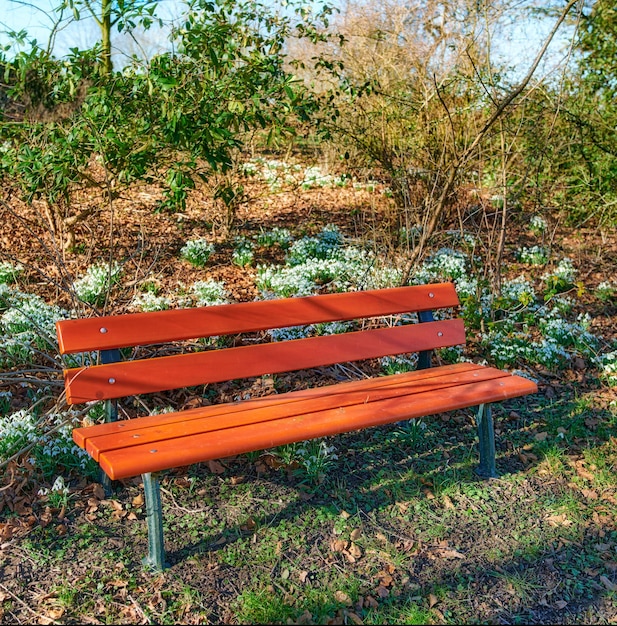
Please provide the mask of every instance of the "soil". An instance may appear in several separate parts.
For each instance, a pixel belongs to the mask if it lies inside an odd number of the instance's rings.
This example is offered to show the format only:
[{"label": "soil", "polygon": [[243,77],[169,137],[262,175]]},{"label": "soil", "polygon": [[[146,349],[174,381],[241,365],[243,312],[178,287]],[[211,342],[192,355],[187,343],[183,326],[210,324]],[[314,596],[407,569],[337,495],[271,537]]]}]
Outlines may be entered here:
[{"label": "soil", "polygon": [[[236,623],[233,601],[253,580],[252,566],[237,567],[218,558],[222,547],[235,543],[248,548],[255,528],[310,515],[331,505],[332,490],[309,489],[270,456],[248,456],[171,472],[163,481],[168,531],[169,573],[154,578],[139,568],[139,557],[147,551],[139,480],[130,480],[111,498],[104,496],[99,484],[73,474],[69,506],[57,508],[36,492],[49,483],[28,465],[27,454],[7,467],[0,493],[0,614],[5,623],[146,623],[176,620],[185,623]],[[295,236],[315,233],[334,222],[348,238],[365,241],[386,258],[395,251],[389,240],[396,227],[394,203],[383,194],[349,188],[294,190],[273,194],[257,183],[247,185],[250,201],[239,206],[232,235],[226,232],[219,207],[208,198],[207,190],[194,192],[185,210],[174,214],[155,210],[161,191],[148,187],[134,189],[113,201],[113,211],[96,195],[84,193],[75,202],[80,207],[94,209],[94,214],[76,226],[74,248],[63,249],[62,233],[52,233],[41,204],[27,206],[8,193],[0,206],[3,228],[0,237],[0,260],[18,261],[25,267],[20,286],[68,309],[76,306],[69,284],[95,261],[113,258],[122,262],[124,281],[97,314],[129,312],[131,300],[144,282],[154,282],[162,294],[177,293],[197,280],[209,278],[223,281],[235,302],[255,299],[255,268],[241,268],[230,263],[234,236],[251,236],[275,226],[289,228]],[[330,623],[361,623],[360,615],[389,598],[422,596],[422,589],[439,581],[447,588],[462,577],[475,582],[476,599],[468,609],[469,621],[556,623],[583,621],[616,622],[615,605],[604,605],[601,596],[563,611],[549,598],[516,608],[505,580],[502,586],[484,570],[486,551],[499,548],[499,537],[484,536],[479,547],[473,521],[459,519],[450,531],[449,547],[421,540],[405,545],[406,535],[394,517],[387,528],[381,516],[378,531],[414,559],[407,569],[392,566],[372,589],[344,609],[331,610]],[[554,218],[551,222],[553,250],[572,259],[582,282],[577,307],[593,317],[593,332],[611,342],[617,338],[617,306],[594,299],[593,291],[601,281],[615,281],[617,242],[614,230],[568,228]],[[379,450],[367,460],[355,451],[370,440],[370,434],[343,435],[336,447],[344,451],[345,489],[351,493],[361,489],[382,464],[411,463],[401,451]],[[344,550],[328,550],[332,536],[317,529],[305,540],[312,546],[304,557],[302,589],[332,568],[354,567],[354,574],[362,576],[361,560],[354,565]],[[580,394],[593,391],[600,408],[614,399],[610,391],[599,387],[585,364],[575,363],[559,376],[539,370],[541,394],[549,398],[574,389]],[[256,507],[250,519],[235,519],[225,503],[229,485],[250,483]],[[514,225],[508,233],[506,264],[513,276],[523,272],[537,282],[537,272],[514,261],[515,248],[535,243],[522,224]],[[205,269],[197,269],[178,257],[186,240],[205,236],[217,246]],[[327,369],[297,376],[282,376],[277,382],[277,390],[322,384],[343,374],[338,370]],[[446,454],[472,425],[462,418],[441,420],[443,444],[431,455]],[[535,573],[560,586],[555,563],[548,557],[539,559]],[[283,252],[276,248],[257,248],[255,263],[283,263]],[[66,581],[89,607],[86,614],[60,597]],[[504,461],[511,472],[525,472],[530,460],[510,452]],[[238,382],[220,386],[210,401],[229,400],[239,393]],[[209,515],[208,532],[193,533],[186,511],[198,513],[196,525]],[[164,398],[176,407],[192,406],[193,400],[187,392]],[[14,410],[27,405],[29,398],[17,385],[12,387]],[[505,482],[497,497],[516,506],[518,497]],[[247,381],[251,395],[271,393],[264,381]],[[366,528],[377,522],[368,505],[360,514]],[[372,495],[374,509],[390,497],[382,488]],[[452,545],[468,558],[442,558]],[[310,605],[295,623],[313,623]],[[439,621],[439,604],[428,599],[434,620]],[[500,567],[511,573],[523,566],[513,561]],[[530,493],[548,487],[527,480]],[[559,494],[565,487],[557,481],[548,488]],[[271,504],[261,512],[258,493]],[[502,429],[516,428],[516,419],[507,421]],[[81,314],[95,313],[82,305]],[[501,520],[508,528],[514,520]],[[118,557],[114,566],[109,553]],[[272,571],[273,580],[282,573]]]}]

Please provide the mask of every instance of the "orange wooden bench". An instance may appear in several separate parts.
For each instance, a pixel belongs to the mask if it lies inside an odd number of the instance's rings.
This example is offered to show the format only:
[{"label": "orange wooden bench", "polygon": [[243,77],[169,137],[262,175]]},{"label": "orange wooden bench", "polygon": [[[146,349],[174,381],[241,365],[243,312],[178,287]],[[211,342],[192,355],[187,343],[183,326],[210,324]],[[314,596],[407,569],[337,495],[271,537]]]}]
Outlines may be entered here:
[{"label": "orange wooden bench", "polygon": [[[56,324],[61,354],[100,351],[99,365],[64,370],[67,403],[73,404],[101,400],[107,404],[107,423],[74,429],[73,440],[95,459],[110,480],[143,475],[149,536],[149,553],[144,562],[158,571],[164,567],[162,513],[157,472],[200,462],[478,405],[479,463],[478,474],[495,477],[495,448],[490,403],[535,392],[536,386],[532,381],[492,368],[469,363],[430,367],[432,350],[465,343],[464,323],[460,317],[436,321],[432,312],[460,305],[453,284],[446,283],[186,309],[60,321]],[[419,352],[419,369],[408,373],[346,382],[327,386],[176,412],[117,421],[116,398],[412,352]],[[269,329],[344,320],[362,320],[353,332],[285,341],[259,343],[122,362],[120,348],[162,344],[198,338],[264,331]],[[419,323],[375,324],[380,317],[414,313]],[[399,319],[409,323],[409,314]]]}]

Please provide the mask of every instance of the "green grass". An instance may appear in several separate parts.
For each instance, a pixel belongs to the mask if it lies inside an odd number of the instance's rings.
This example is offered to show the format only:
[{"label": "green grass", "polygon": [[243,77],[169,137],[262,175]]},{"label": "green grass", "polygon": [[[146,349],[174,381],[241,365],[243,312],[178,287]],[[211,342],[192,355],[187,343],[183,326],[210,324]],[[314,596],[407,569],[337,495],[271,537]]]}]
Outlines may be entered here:
[{"label": "green grass", "polygon": [[[477,459],[472,421],[429,419],[421,432],[395,426],[332,438],[339,454],[321,483],[308,490],[299,476],[284,469],[256,473],[259,456],[234,460],[220,476],[200,466],[191,467],[188,479],[173,473],[162,477],[167,549],[171,567],[158,578],[142,569],[139,562],[146,549],[145,513],[133,500],[142,490],[131,485],[113,495],[123,510],[137,515],[136,521],[116,514],[113,505],[100,502],[91,522],[82,518],[86,499],[73,492],[67,503],[67,533],[59,537],[54,519],[46,528],[34,527],[20,543],[16,557],[50,579],[53,610],[62,610],[62,620],[77,621],[89,615],[103,622],[299,623],[314,624],[331,622],[374,624],[475,623],[548,623],[558,618],[574,623],[598,623],[617,614],[617,599],[614,591],[617,547],[616,431],[607,426],[607,438],[594,420],[614,423],[609,409],[598,409],[592,400],[574,396],[517,406],[518,418],[507,420],[507,407],[498,419],[498,467],[506,470],[498,480],[481,480],[472,472]],[[519,451],[536,456],[524,466]],[[54,572],[69,570],[65,580],[54,579]],[[551,437],[536,438],[543,431]],[[560,438],[558,428],[568,431]]]}]

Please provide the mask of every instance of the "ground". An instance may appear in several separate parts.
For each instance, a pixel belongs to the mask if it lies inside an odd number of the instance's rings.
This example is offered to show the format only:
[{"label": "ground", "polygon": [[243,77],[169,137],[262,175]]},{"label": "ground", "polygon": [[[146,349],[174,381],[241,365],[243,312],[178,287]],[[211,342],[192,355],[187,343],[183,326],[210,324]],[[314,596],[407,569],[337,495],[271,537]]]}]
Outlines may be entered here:
[{"label": "ground", "polygon": [[[617,623],[617,486],[614,479],[617,460],[617,421],[612,390],[601,384],[588,364],[577,361],[560,373],[538,370],[540,392],[536,396],[506,403],[495,410],[501,479],[485,481],[474,475],[475,446],[473,417],[468,411],[433,417],[405,426],[396,425],[328,439],[336,451],[322,477],[314,478],[272,453],[248,455],[168,472],[162,479],[169,570],[155,575],[139,566],[147,544],[142,492],[139,479],[124,481],[109,498],[93,478],[71,475],[71,492],[62,503],[36,492],[49,484],[22,457],[6,467],[0,498],[0,618],[3,623],[543,623]],[[103,208],[77,227],[73,250],[66,250],[52,237],[39,205],[28,207],[11,197],[2,206],[1,248],[5,259],[17,258],[27,268],[22,282],[50,302],[71,307],[70,282],[95,261],[109,258],[111,241],[115,258],[123,261],[125,280],[105,312],[128,312],[132,298],[145,281],[155,283],[159,293],[177,293],[199,279],[223,280],[235,301],[255,298],[254,268],[241,268],[229,262],[234,239],[227,237],[208,196],[197,192],[182,213],[155,212],[157,189],[134,189],[115,200],[113,214]],[[378,192],[349,188],[291,190],[275,195],[256,183],[248,188],[251,200],[238,208],[234,235],[250,236],[274,226],[288,227],[295,235],[313,234],[332,222],[349,238],[374,241],[377,254],[391,255],[386,233],[392,232],[393,201]],[[616,276],[617,241],[613,230],[569,228],[552,216],[553,249],[571,257],[581,274],[577,307],[593,316],[593,331],[609,340],[617,338],[617,310],[614,302],[602,303],[592,296],[595,286]],[[341,369],[327,368],[305,375],[248,381],[253,396],[342,377]],[[205,269],[197,269],[178,257],[185,241],[204,236],[218,244]],[[185,391],[162,399],[178,407],[234,398],[241,386],[233,381],[199,397]],[[516,266],[512,251],[529,237],[516,220],[508,236],[506,271],[533,274],[533,269]],[[256,262],[283,262],[280,249],[258,249]],[[30,401],[15,385],[12,410]],[[97,201],[86,194],[80,200],[84,207]]]}]

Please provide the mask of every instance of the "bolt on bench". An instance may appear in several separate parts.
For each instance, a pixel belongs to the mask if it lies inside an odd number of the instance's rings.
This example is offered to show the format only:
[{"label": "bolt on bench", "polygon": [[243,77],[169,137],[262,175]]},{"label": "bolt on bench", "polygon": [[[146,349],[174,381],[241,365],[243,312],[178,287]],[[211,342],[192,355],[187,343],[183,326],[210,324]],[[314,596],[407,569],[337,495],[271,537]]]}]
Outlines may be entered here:
[{"label": "bolt on bench", "polygon": [[[436,322],[432,312],[460,305],[453,284],[445,283],[185,309],[61,321],[56,324],[61,354],[99,351],[101,364],[64,370],[67,403],[106,401],[106,423],[74,429],[73,440],[95,459],[110,480],[142,475],[145,490],[149,552],[143,563],[159,571],[164,568],[162,512],[157,472],[200,462],[478,405],[479,465],[477,471],[481,476],[496,477],[494,437],[490,403],[537,392],[534,382],[493,368],[469,363],[431,367],[431,350],[465,343],[465,328],[460,317]],[[117,421],[117,398],[412,352],[419,353],[418,371],[366,379],[189,410]],[[119,349],[318,323],[364,319],[364,327],[347,333],[194,352],[122,362]],[[418,322],[378,327],[368,319],[413,313]]]}]

